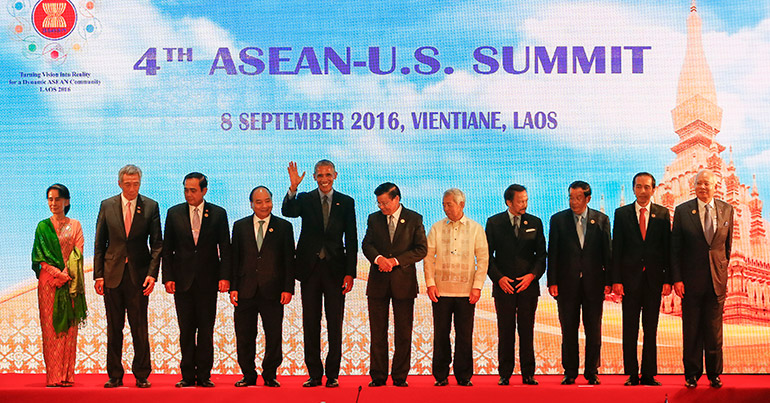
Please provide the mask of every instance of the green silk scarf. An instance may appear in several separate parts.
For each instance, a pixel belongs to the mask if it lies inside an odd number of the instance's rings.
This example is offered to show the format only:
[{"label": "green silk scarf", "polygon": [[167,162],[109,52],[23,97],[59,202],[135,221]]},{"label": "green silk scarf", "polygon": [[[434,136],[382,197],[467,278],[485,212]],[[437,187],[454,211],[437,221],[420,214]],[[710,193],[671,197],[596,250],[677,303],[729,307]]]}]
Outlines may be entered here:
[{"label": "green silk scarf", "polygon": [[72,326],[77,326],[85,321],[87,314],[85,295],[82,252],[75,247],[65,263],[58,238],[51,220],[47,219],[39,223],[36,230],[32,254],[32,268],[39,279],[41,268],[41,263],[46,263],[59,269],[67,271],[72,280],[62,286],[57,288],[55,294],[53,312],[53,325],[56,332],[60,333],[66,331]]}]

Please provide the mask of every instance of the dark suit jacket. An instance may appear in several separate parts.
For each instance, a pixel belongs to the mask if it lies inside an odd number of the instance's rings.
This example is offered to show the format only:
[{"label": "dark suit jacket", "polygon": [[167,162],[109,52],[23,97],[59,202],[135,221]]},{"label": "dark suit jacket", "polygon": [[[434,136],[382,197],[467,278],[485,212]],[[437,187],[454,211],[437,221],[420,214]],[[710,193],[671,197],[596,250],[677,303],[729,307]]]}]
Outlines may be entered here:
[{"label": "dark suit jacket", "polygon": [[534,289],[533,293],[540,295],[538,281],[545,272],[546,264],[546,244],[541,219],[525,212],[521,217],[518,237],[515,236],[514,229],[507,211],[491,216],[487,221],[485,230],[489,247],[489,262],[488,275],[493,282],[493,297],[501,296],[505,293],[499,285],[499,280],[505,276],[514,279],[530,273],[536,277],[528,288]]},{"label": "dark suit jacket", "polygon": [[188,203],[182,203],[172,207],[168,210],[165,224],[163,250],[163,283],[175,281],[177,291],[185,292],[189,289],[196,277],[200,283],[212,285],[217,284],[219,280],[230,280],[230,239],[229,224],[226,211],[222,208],[206,201],[201,216],[201,226],[197,246],[192,235],[191,221]]},{"label": "dark suit jacket", "polygon": [[587,223],[583,249],[581,249],[576,229],[573,212],[568,209],[552,215],[550,223],[547,280],[549,286],[558,285],[559,298],[569,298],[577,296],[579,290],[581,275],[585,289],[590,298],[603,298],[604,287],[612,284],[609,272],[611,261],[611,240],[609,220],[605,214],[589,208],[587,215]]},{"label": "dark suit jacket", "polygon": [[135,211],[128,237],[126,235],[123,217],[121,196],[118,195],[102,201],[97,219],[93,262],[94,266],[94,279],[103,278],[106,288],[116,288],[121,282],[127,258],[130,277],[136,286],[141,286],[147,276],[157,278],[160,264],[163,242],[162,237],[158,204],[154,200],[141,195],[137,196]]},{"label": "dark suit jacket", "polygon": [[669,256],[671,224],[669,211],[665,207],[650,203],[646,236],[643,241],[634,203],[615,209],[613,233],[612,253],[613,257],[612,276],[612,282],[622,284],[626,287],[636,288],[642,282],[643,272],[647,274],[652,289],[660,289],[664,283],[670,283],[668,269],[670,260]]},{"label": "dark suit jacket", "polygon": [[253,214],[235,222],[233,227],[232,244],[232,271],[230,291],[239,291],[239,298],[252,298],[256,296],[266,299],[280,299],[282,292],[294,293],[295,265],[294,232],[291,223],[274,215],[270,215],[270,220],[264,236],[261,250],[258,250],[254,230]]},{"label": "dark suit jacket", "polygon": [[713,289],[717,296],[724,296],[726,292],[726,286],[733,231],[733,207],[723,201],[714,199],[717,223],[714,236],[710,245],[705,238],[699,212],[697,199],[693,199],[679,205],[675,210],[671,240],[671,260],[672,282],[684,282],[686,294],[700,295]]},{"label": "dark suit jacket", "polygon": [[[402,207],[402,209],[392,243],[390,238],[386,215],[379,211],[368,215],[367,230],[361,246],[364,254],[371,264],[367,286],[367,296],[375,298],[383,298],[389,295],[396,299],[417,298],[418,287],[415,264],[424,258],[427,252],[427,240],[421,215],[411,210]],[[391,272],[381,272],[374,261],[378,255],[388,258],[397,258],[399,266],[394,267]]]},{"label": "dark suit jacket", "polygon": [[329,217],[328,227],[324,229],[322,208],[319,189],[308,192],[299,193],[293,198],[285,197],[282,206],[282,214],[287,217],[302,217],[302,225],[296,253],[297,257],[297,279],[304,281],[310,276],[321,248],[325,247],[327,256],[335,276],[341,280],[344,276],[349,275],[355,278],[356,274],[357,256],[358,248],[354,200],[349,196],[335,190],[332,196]]}]

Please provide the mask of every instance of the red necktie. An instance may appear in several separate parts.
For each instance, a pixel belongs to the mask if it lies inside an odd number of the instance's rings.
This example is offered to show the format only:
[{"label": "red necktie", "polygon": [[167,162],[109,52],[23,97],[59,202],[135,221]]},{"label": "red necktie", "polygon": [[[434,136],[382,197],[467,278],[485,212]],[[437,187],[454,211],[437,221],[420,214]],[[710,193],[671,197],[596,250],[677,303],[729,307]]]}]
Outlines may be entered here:
[{"label": "red necktie", "polygon": [[647,210],[646,208],[641,208],[640,211],[639,224],[640,230],[643,240],[646,238],[646,225],[645,214]]},{"label": "red necktie", "polygon": [[126,235],[128,237],[131,227],[132,223],[131,206],[131,201],[129,201],[126,205],[126,210],[124,219],[124,223]]}]

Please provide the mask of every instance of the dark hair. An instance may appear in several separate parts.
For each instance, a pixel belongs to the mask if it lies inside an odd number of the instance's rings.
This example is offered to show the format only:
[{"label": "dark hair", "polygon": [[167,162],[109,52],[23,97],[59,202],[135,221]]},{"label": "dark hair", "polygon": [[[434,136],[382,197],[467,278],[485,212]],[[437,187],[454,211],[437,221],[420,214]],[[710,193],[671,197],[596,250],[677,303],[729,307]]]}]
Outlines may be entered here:
[{"label": "dark hair", "polygon": [[578,180],[579,181],[575,181],[570,184],[568,190],[575,189],[582,189],[584,193],[584,197],[589,197],[592,193],[590,185],[586,182]]},{"label": "dark hair", "polygon": [[504,195],[504,199],[507,201],[512,201],[515,195],[515,193],[520,192],[525,192],[526,188],[522,185],[518,184],[512,184],[505,190]]},{"label": "dark hair", "polygon": [[[70,193],[68,189],[65,185],[59,183],[55,183],[47,188],[46,193],[46,200],[51,190],[57,190],[60,197],[66,200],[70,201]],[[64,214],[66,215],[70,209],[71,205],[70,203],[64,207]]]},{"label": "dark hair", "polygon": [[647,172],[640,172],[636,174],[635,174],[632,180],[632,188],[635,187],[635,183],[637,178],[641,176],[647,176],[651,178],[652,182],[652,187],[655,188],[656,186],[656,181],[653,175]]},{"label": "dark hair", "polygon": [[272,193],[266,186],[261,185],[256,187],[251,191],[249,198],[249,202],[253,202],[253,193],[260,189],[263,189],[268,192],[271,198],[272,198],[273,194]]},{"label": "dark hair", "polygon": [[197,179],[199,180],[199,184],[200,190],[206,189],[208,184],[207,177],[203,174],[199,172],[191,172],[185,176],[183,180],[183,184],[189,179]]},{"label": "dark hair", "polygon": [[374,190],[374,194],[378,197],[383,194],[388,193],[391,199],[394,199],[396,196],[401,197],[401,192],[397,185],[391,182],[385,182],[380,185]]},{"label": "dark hair", "polygon": [[335,173],[337,171],[333,162],[327,159],[322,159],[317,162],[314,167],[314,174],[317,172],[319,167],[324,166],[330,166]]}]

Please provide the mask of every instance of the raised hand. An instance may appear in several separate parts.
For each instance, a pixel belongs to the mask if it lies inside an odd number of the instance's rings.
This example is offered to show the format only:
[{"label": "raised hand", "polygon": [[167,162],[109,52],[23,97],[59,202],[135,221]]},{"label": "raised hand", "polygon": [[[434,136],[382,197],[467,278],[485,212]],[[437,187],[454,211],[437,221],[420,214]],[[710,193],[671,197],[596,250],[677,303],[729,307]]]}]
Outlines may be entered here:
[{"label": "raised hand", "polygon": [[298,170],[296,162],[290,160],[288,168],[288,171],[290,179],[290,189],[292,192],[296,192],[299,184],[301,183],[305,176],[306,172],[304,170],[301,176],[298,174]]}]

